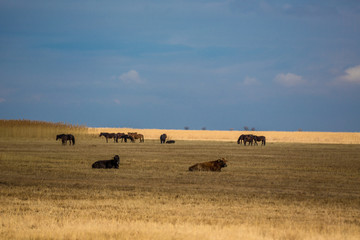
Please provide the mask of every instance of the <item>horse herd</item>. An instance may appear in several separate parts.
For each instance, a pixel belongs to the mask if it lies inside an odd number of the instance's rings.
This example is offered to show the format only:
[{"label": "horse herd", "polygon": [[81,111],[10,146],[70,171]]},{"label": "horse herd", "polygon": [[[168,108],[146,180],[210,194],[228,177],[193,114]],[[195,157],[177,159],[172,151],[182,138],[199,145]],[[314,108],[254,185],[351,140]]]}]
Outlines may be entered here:
[{"label": "horse herd", "polygon": [[[114,142],[118,142],[120,138],[122,143],[123,141],[127,142],[128,138],[131,142],[135,142],[136,139],[139,139],[140,142],[144,142],[144,136],[143,134],[139,134],[136,132],[128,132],[128,134],[122,133],[113,133],[101,132],[99,136],[100,137],[104,136],[106,138],[106,142],[108,143],[108,139],[114,139]],[[248,142],[248,145],[258,145],[258,142],[261,142],[261,145],[266,145],[266,137],[264,136],[258,136],[250,134],[247,135],[243,134],[238,138],[237,143],[246,145]],[[63,145],[66,145],[68,140],[70,145],[75,145],[75,137],[71,134],[61,134],[56,136],[56,140],[61,140]],[[168,135],[164,134],[163,133],[160,137],[160,143],[163,144],[163,143],[170,144],[174,144],[175,142],[174,140],[170,140],[166,141]]]},{"label": "horse herd", "polygon": [[[188,171],[215,171],[220,172],[222,167],[227,167],[227,160],[224,158],[220,158],[220,159],[213,161],[198,163],[189,167]],[[106,138],[106,142],[108,142],[108,139],[114,139],[114,142],[118,142],[119,139],[126,142],[129,138],[131,142],[135,142],[135,139],[139,139],[141,143],[144,142],[144,138],[143,134],[139,134],[136,132],[126,134],[124,133],[107,133],[103,132],[98,136],[100,137],[104,136]],[[96,162],[92,164],[92,168],[102,168],[106,169],[113,168],[119,169],[120,159],[119,155],[114,155],[113,159],[96,161]],[[245,147],[247,142],[250,145],[257,145],[261,140],[261,145],[265,146],[266,142],[266,138],[263,136],[250,135],[242,135],[238,138],[237,143],[239,144],[244,143]],[[60,134],[56,136],[56,140],[61,140],[63,145],[66,145],[68,140],[73,146],[75,143],[75,137],[71,134]],[[160,136],[160,142],[161,144],[165,143],[170,144],[175,142],[174,140],[170,140],[166,141],[167,137],[166,133]]]},{"label": "horse herd", "polygon": [[128,134],[122,133],[113,133],[101,132],[99,136],[100,137],[104,136],[106,138],[106,142],[108,142],[108,139],[114,139],[114,142],[118,142],[119,139],[121,139],[121,142],[125,141],[126,143],[129,138],[131,142],[135,142],[136,139],[139,139],[140,142],[144,142],[144,138],[143,134],[139,134],[136,132],[128,132]]},{"label": "horse herd", "polygon": [[249,134],[251,135],[242,135],[238,138],[237,143],[240,144],[243,142],[246,147],[246,143],[249,143],[249,145],[253,145],[254,142],[254,145],[258,145],[258,143],[256,143],[261,141],[261,145],[266,145],[266,137],[264,136],[259,136],[253,135]]}]

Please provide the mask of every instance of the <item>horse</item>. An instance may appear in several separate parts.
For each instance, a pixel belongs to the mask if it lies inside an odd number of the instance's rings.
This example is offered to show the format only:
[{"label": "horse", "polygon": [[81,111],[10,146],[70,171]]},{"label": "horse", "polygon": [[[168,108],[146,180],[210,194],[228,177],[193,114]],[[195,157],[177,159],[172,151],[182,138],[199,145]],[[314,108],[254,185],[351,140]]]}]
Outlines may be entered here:
[{"label": "horse", "polygon": [[58,136],[57,134],[56,140],[61,139],[63,145],[66,145],[68,140],[69,142],[69,144],[75,145],[75,137],[71,134],[59,134]]},{"label": "horse", "polygon": [[167,135],[166,134],[162,134],[160,137],[160,140],[161,144],[165,143],[166,141]]},{"label": "horse", "polygon": [[136,132],[130,133],[132,132],[128,132],[128,135],[133,137],[135,139],[133,140],[140,139],[140,142],[144,142],[144,138],[143,134],[139,134]]},{"label": "horse", "polygon": [[245,134],[242,135],[238,138],[237,143],[240,144],[244,141],[245,137],[250,136],[248,135],[243,135]]},{"label": "horse", "polygon": [[255,136],[253,135],[246,135],[243,141],[244,141],[244,146],[246,146],[247,141],[249,144],[250,146],[250,144],[253,145],[254,139]]},{"label": "horse", "polygon": [[194,165],[189,167],[189,171],[214,171],[221,172],[221,168],[226,167],[227,167],[227,160],[224,158],[220,158],[220,159],[213,161],[208,162],[198,163]]},{"label": "horse", "polygon": [[123,138],[120,137],[126,135],[125,133],[117,133],[116,136],[116,142],[118,142],[118,139],[121,138],[121,142],[123,142]]},{"label": "horse", "polygon": [[127,142],[127,140],[130,139],[132,143],[133,142],[134,144],[135,141],[133,137],[129,135],[123,134],[125,135],[120,136],[119,138],[125,141],[126,144]]},{"label": "horse", "polygon": [[254,142],[257,146],[258,145],[257,142],[260,141],[262,142],[262,144],[260,144],[265,146],[266,144],[266,137],[264,136],[254,136]]},{"label": "horse", "polygon": [[240,137],[238,139],[237,143],[240,144],[244,142],[246,138],[250,136],[254,136],[255,135],[247,134],[244,134],[240,135]]},{"label": "horse", "polygon": [[99,137],[104,136],[106,138],[106,142],[108,143],[108,139],[114,138],[114,142],[116,142],[117,136],[115,133],[111,133],[101,132],[99,136]]},{"label": "horse", "polygon": [[101,160],[96,162],[92,164],[92,168],[105,168],[103,169],[111,168],[109,169],[114,168],[119,169],[120,159],[118,155],[115,155],[113,159],[109,160]]}]

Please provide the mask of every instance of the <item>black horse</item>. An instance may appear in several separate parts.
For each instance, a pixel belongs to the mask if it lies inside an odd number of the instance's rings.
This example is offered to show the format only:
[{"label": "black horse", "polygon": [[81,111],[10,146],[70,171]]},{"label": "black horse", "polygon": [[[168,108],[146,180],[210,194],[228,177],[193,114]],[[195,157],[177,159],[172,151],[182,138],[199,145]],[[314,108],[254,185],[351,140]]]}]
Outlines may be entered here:
[{"label": "black horse", "polygon": [[116,142],[118,142],[119,137],[121,140],[121,142],[123,142],[123,138],[120,137],[126,135],[125,133],[117,133],[116,136]]},{"label": "black horse", "polygon": [[71,134],[60,134],[56,136],[56,140],[62,139],[61,140],[63,145],[66,145],[68,140],[69,142],[69,144],[75,145],[75,137]]},{"label": "black horse", "polygon": [[265,146],[266,144],[266,137],[264,136],[254,136],[254,141],[255,145],[258,145],[257,142],[261,141],[262,144],[260,144]]},{"label": "black horse", "polygon": [[110,139],[113,138],[115,143],[117,140],[117,134],[113,133],[111,133],[101,132],[99,136],[99,137],[104,136],[106,139],[107,144],[108,142],[109,137]]},{"label": "black horse", "polygon": [[92,168],[114,168],[118,169],[119,168],[120,160],[119,156],[117,155],[116,154],[112,160],[101,160],[96,162],[92,164]]},{"label": "black horse", "polygon": [[134,143],[135,142],[134,137],[126,134],[123,135],[117,138],[120,139],[123,141],[124,139],[125,143],[127,143],[127,140],[130,139],[132,143],[133,142]]},{"label": "black horse", "polygon": [[246,141],[244,140],[247,139],[247,138],[255,135],[247,134],[242,134],[238,139],[237,143],[240,144]]},{"label": "black horse", "polygon": [[166,134],[162,134],[160,137],[160,140],[161,144],[165,143],[166,141],[167,135]]}]

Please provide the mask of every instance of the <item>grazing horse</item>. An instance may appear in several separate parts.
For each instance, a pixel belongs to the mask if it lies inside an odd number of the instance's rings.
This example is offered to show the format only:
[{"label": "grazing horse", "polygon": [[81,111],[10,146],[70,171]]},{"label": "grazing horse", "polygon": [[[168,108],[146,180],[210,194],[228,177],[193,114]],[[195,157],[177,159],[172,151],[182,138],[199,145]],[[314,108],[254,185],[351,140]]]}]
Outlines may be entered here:
[{"label": "grazing horse", "polygon": [[244,141],[245,137],[249,136],[250,135],[245,135],[243,134],[238,138],[237,143],[240,144]]},{"label": "grazing horse", "polygon": [[217,160],[208,162],[198,163],[190,167],[189,166],[189,171],[215,171],[220,172],[222,167],[227,167],[227,163],[226,165],[227,160],[224,158],[222,158]]},{"label": "grazing horse", "polygon": [[254,141],[255,145],[258,145],[257,142],[260,141],[262,142],[262,144],[260,144],[265,146],[266,144],[266,137],[264,136],[254,136]]},{"label": "grazing horse", "polygon": [[130,133],[132,132],[128,132],[128,135],[133,137],[135,139],[133,140],[140,139],[140,142],[144,142],[144,138],[143,134],[139,134],[136,132]]},{"label": "grazing horse", "polygon": [[250,146],[250,144],[253,145],[254,139],[255,136],[253,135],[249,135],[245,136],[245,137],[243,141],[244,141],[244,146],[246,146],[247,141],[249,144]]},{"label": "grazing horse", "polygon": [[58,136],[57,134],[56,140],[61,139],[63,145],[66,145],[68,140],[69,142],[69,144],[75,145],[75,137],[71,134],[59,134]]},{"label": "grazing horse", "polygon": [[104,160],[98,161],[92,164],[92,168],[114,168],[118,169],[119,168],[120,160],[119,156],[117,155],[116,154],[112,160]]},{"label": "grazing horse", "polygon": [[162,134],[160,137],[160,140],[161,144],[165,143],[166,141],[167,135],[166,134]]},{"label": "grazing horse", "polygon": [[109,137],[110,139],[113,138],[115,143],[117,139],[117,134],[113,133],[111,133],[101,132],[99,136],[99,137],[104,136],[106,139],[107,144],[108,142]]},{"label": "grazing horse", "polygon": [[126,144],[127,142],[127,140],[130,139],[132,143],[133,142],[134,144],[135,141],[133,137],[129,135],[123,134],[125,135],[120,136],[119,138],[123,141],[124,140]]},{"label": "grazing horse", "polygon": [[119,137],[121,140],[121,142],[123,142],[123,138],[120,137],[126,135],[125,133],[117,133],[116,136],[116,142],[118,142]]}]

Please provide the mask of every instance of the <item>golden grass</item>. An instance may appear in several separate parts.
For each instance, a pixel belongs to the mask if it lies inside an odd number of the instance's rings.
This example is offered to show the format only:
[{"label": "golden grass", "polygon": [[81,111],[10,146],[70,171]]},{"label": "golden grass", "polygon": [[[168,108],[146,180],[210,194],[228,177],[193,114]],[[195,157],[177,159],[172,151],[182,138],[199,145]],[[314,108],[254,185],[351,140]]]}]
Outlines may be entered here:
[{"label": "golden grass", "polygon": [[67,133],[78,134],[87,134],[87,127],[78,125],[74,125],[65,123],[55,123],[42,121],[20,120],[0,120],[0,137],[5,138],[9,137],[22,138],[54,138],[58,134]]},{"label": "golden grass", "polygon": [[267,142],[284,143],[317,143],[340,144],[360,144],[360,133],[356,132],[292,132],[270,131],[228,131],[206,130],[183,130],[161,129],[144,129],[122,128],[91,128],[84,126],[75,125],[63,123],[54,123],[41,121],[19,120],[0,120],[0,137],[5,138],[54,138],[57,134],[70,133],[74,135],[78,138],[88,139],[89,135],[95,138],[102,132],[116,133],[121,132],[125,133],[132,132],[142,133],[147,140],[158,140],[161,134],[166,133],[169,139],[176,140],[189,140],[212,141],[225,141],[236,142],[238,138],[241,134],[252,134],[260,136],[266,136]]},{"label": "golden grass", "polygon": [[216,141],[236,141],[241,134],[252,134],[260,136],[265,136],[268,142],[298,143],[319,143],[342,144],[360,144],[360,133],[354,132],[292,132],[270,131],[227,131],[205,130],[177,130],[155,129],[142,129],[120,128],[89,128],[88,131],[91,134],[98,134],[101,132],[115,132],[113,133],[121,132],[125,133],[130,132],[135,132],[142,133],[146,139],[159,139],[161,134],[165,133],[173,140],[193,140]]},{"label": "golden grass", "polygon": [[[218,141],[188,141],[180,140],[174,145],[160,145],[158,140],[148,140],[143,143],[107,143],[93,133],[87,139],[85,135],[73,146],[64,146],[52,139],[0,138],[0,239],[276,239],[357,239],[360,235],[360,159],[360,145],[279,143],[270,142],[266,147],[243,147],[234,142]],[[186,169],[195,162],[214,160],[219,157],[227,157],[229,166],[219,173],[205,172],[190,172]],[[116,154],[120,155],[120,169],[91,169],[91,165],[95,160],[108,159]]]}]

